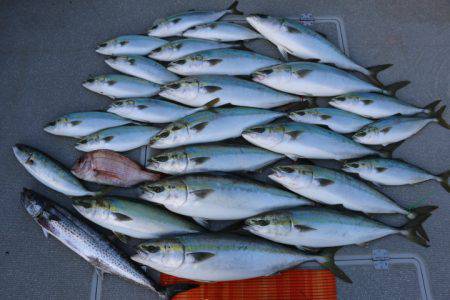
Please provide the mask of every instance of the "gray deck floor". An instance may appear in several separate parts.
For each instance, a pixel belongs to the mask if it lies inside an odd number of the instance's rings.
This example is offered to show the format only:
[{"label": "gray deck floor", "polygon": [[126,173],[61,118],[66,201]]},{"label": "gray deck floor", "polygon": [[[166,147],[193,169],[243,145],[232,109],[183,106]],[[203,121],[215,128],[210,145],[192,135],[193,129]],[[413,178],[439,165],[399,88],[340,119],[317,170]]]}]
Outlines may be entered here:
[{"label": "gray deck floor", "polygon": [[[138,1],[1,1],[0,14],[1,59],[0,64],[1,115],[0,152],[2,160],[0,176],[1,204],[0,217],[2,228],[0,232],[0,295],[5,299],[85,299],[89,297],[92,268],[54,239],[45,239],[40,230],[25,213],[19,203],[19,193],[23,186],[33,188],[68,205],[68,200],[42,186],[19,165],[12,154],[11,146],[18,142],[29,144],[43,150],[70,166],[79,154],[73,149],[74,141],[47,134],[41,129],[46,122],[65,113],[101,108],[107,105],[109,100],[83,89],[80,84],[90,74],[101,74],[111,71],[93,50],[97,42],[123,34],[143,33],[156,18],[187,9],[218,9],[228,5],[223,1],[160,1],[142,0]],[[247,13],[254,12],[290,16],[308,12],[321,16],[328,15],[342,17],[345,23],[351,56],[365,66],[392,62],[395,66],[381,76],[384,83],[407,79],[413,83],[399,93],[400,97],[420,107],[438,98],[450,106],[450,5],[447,1],[261,1],[241,0],[240,9]],[[412,187],[394,187],[382,189],[404,206],[425,203],[441,206],[425,225],[431,240],[431,247],[427,249],[420,248],[399,237],[391,237],[375,242],[368,249],[353,247],[345,249],[343,253],[370,253],[372,248],[382,248],[394,252],[416,253],[425,260],[430,276],[432,292],[435,299],[450,299],[449,262],[450,237],[449,233],[450,197],[436,182],[429,182]],[[338,283],[338,289],[342,299],[359,298],[405,299],[417,292],[413,280],[415,270],[408,267],[399,271],[394,266],[391,272],[365,268],[345,267],[355,282],[354,286]],[[437,174],[450,168],[450,133],[433,123],[402,145],[395,155]],[[143,299],[149,296],[146,292],[120,280],[109,278],[103,285],[104,299],[119,299],[132,295]]]}]

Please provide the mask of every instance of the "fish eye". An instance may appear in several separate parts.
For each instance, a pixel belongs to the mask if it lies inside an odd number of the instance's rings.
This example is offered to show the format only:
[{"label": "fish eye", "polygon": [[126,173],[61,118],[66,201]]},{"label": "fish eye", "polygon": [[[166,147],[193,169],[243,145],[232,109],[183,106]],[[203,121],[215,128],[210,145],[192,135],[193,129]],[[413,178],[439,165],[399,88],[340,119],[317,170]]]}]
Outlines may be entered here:
[{"label": "fish eye", "polygon": [[337,97],[333,98],[333,100],[341,101],[345,101],[345,97]]},{"label": "fish eye", "polygon": [[158,156],[153,159],[160,162],[164,162],[168,161],[169,157],[165,155],[163,156]]},{"label": "fish eye", "polygon": [[359,166],[359,164],[357,163],[351,163],[347,165],[353,168],[358,168]]},{"label": "fish eye", "polygon": [[182,59],[177,61],[176,61],[173,63],[180,65],[182,65],[186,63],[186,59]]},{"label": "fish eye", "polygon": [[97,46],[100,48],[106,47],[108,45],[107,42],[105,42],[100,44]]},{"label": "fish eye", "polygon": [[48,126],[52,127],[56,125],[56,121],[52,121],[48,123],[47,126]]},{"label": "fish eye", "polygon": [[249,130],[252,132],[259,133],[263,133],[265,130],[265,128],[261,127],[256,127],[258,128],[253,128]]},{"label": "fish eye", "polygon": [[255,14],[253,15],[261,18],[266,19],[268,18],[268,15],[260,14]]},{"label": "fish eye", "polygon": [[156,193],[160,193],[164,191],[165,189],[164,187],[160,186],[159,186],[150,187],[152,188],[150,189]]},{"label": "fish eye", "polygon": [[178,89],[182,86],[181,85],[180,83],[173,83],[175,84],[170,84],[165,86],[166,88],[173,89]]},{"label": "fish eye", "polygon": [[86,80],[87,81],[85,82],[92,83],[96,80],[94,78],[90,78]]},{"label": "fish eye", "polygon": [[362,131],[361,132],[357,132],[355,135],[355,136],[362,137],[366,136],[368,134],[366,132]]},{"label": "fish eye", "polygon": [[81,139],[83,140],[79,140],[78,143],[79,144],[87,144],[88,140],[86,139]]},{"label": "fish eye", "polygon": [[298,115],[303,116],[306,114],[304,111],[299,111],[301,112],[297,112]]},{"label": "fish eye", "polygon": [[158,136],[161,138],[167,138],[168,137],[170,133],[167,131],[163,132]]},{"label": "fish eye", "polygon": [[176,125],[172,127],[172,130],[175,131],[182,129],[182,127],[178,125]]},{"label": "fish eye", "polygon": [[148,245],[144,246],[145,250],[151,253],[156,253],[160,251],[160,247],[151,245]]},{"label": "fish eye", "polygon": [[287,173],[293,173],[294,171],[295,170],[291,167],[287,166],[283,166],[278,168],[280,169],[280,170]]},{"label": "fish eye", "polygon": [[256,225],[262,226],[266,226],[270,224],[270,222],[266,220],[255,220],[254,223]]},{"label": "fish eye", "polygon": [[162,51],[162,47],[160,47],[155,49],[151,52],[157,53]]}]

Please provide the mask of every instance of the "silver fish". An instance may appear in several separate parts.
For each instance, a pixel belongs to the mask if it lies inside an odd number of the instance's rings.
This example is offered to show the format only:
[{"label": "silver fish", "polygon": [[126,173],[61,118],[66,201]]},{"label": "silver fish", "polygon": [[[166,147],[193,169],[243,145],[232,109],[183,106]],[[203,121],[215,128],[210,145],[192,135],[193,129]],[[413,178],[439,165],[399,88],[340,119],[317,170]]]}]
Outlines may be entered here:
[{"label": "silver fish", "polygon": [[345,163],[342,168],[345,172],[358,174],[363,179],[382,185],[404,185],[420,183],[425,181],[432,180],[438,181],[450,193],[450,187],[449,182],[450,170],[437,175],[434,175],[418,167],[412,165],[401,160],[395,159],[371,158],[367,158]]},{"label": "silver fish", "polygon": [[294,121],[311,124],[324,125],[334,131],[342,134],[351,133],[357,131],[363,127],[373,122],[373,120],[367,119],[358,115],[348,112],[337,109],[331,108],[312,108],[291,112],[288,117]]},{"label": "silver fish", "polygon": [[238,280],[263,276],[268,276],[293,267],[308,261],[315,261],[327,268],[347,283],[352,281],[334,263],[334,255],[335,249],[329,249],[316,255],[310,254],[262,239],[254,237],[231,234],[217,234],[205,233],[203,234],[193,234],[149,241],[138,246],[136,255],[130,257],[135,261],[149,266],[161,272],[183,278],[200,281],[219,281]]},{"label": "silver fish", "polygon": [[92,111],[93,112],[81,112],[68,114],[48,123],[44,129],[47,132],[56,135],[72,137],[82,137],[93,133],[103,129],[119,126],[132,123],[134,121],[125,119],[112,113]]},{"label": "silver fish", "polygon": [[272,210],[312,204],[312,202],[306,199],[289,192],[255,181],[239,177],[227,175],[185,175],[187,176],[175,177],[161,180],[157,182],[145,183],[140,186],[141,193],[140,198],[149,201],[163,205],[170,211],[187,216],[212,220],[236,220],[245,218]]},{"label": "silver fish", "polygon": [[88,152],[101,149],[114,150],[112,151],[122,152],[127,151],[141,147],[147,144],[150,139],[159,132],[159,128],[149,126],[131,125],[125,125],[117,127],[105,129],[84,137],[77,142],[75,148],[81,151]]},{"label": "silver fish", "polygon": [[446,123],[442,116],[445,109],[445,105],[438,110],[434,116],[429,118],[393,116],[386,119],[379,120],[364,127],[353,135],[353,139],[361,144],[374,145],[386,145],[402,141],[412,136],[418,132],[428,124],[433,122],[437,123],[446,129],[450,129],[450,125]]},{"label": "silver fish", "polygon": [[374,77],[376,73],[391,66],[391,65],[378,66],[372,69],[363,67],[354,62],[339,49],[330,42],[322,35],[303,25],[298,20],[283,18],[277,18],[265,15],[253,14],[246,17],[248,23],[270,41],[276,45],[284,57],[287,57],[287,53],[303,59],[315,60],[317,62],[332,64],[337,67],[344,69],[357,71],[365,75]]},{"label": "silver fish", "polygon": [[113,74],[103,75],[90,78],[83,82],[83,87],[94,92],[104,95],[113,99],[117,98],[140,97],[149,97],[155,95],[160,91],[160,87],[158,84],[142,79],[125,75]]},{"label": "silver fish", "polygon": [[263,85],[234,77],[225,75],[202,75],[198,76],[184,78],[179,81],[164,85],[159,95],[174,101],[194,107],[202,106],[214,99],[218,100],[216,106],[228,104],[239,106],[262,108],[272,108],[294,102],[306,101],[298,96],[276,91]]},{"label": "silver fish", "polygon": [[267,149],[274,152],[281,153],[295,160],[298,158],[323,159],[328,159],[341,160],[362,157],[368,155],[385,155],[384,153],[368,148],[342,135],[315,125],[291,122],[284,122],[252,127],[243,131],[242,137],[254,145]]},{"label": "silver fish", "polygon": [[167,68],[170,71],[183,76],[196,75],[206,75],[210,74],[221,75],[249,75],[259,69],[280,64],[279,60],[253,52],[243,50],[231,49],[215,49],[211,50],[201,51],[183,57],[170,63]]},{"label": "silver fish", "polygon": [[201,145],[186,146],[174,149],[167,150],[157,155],[150,158],[147,163],[146,168],[152,170],[172,175],[194,173],[221,171],[225,172],[244,171],[254,171],[263,167],[271,164],[285,156],[261,148],[248,145],[216,144],[207,144]]},{"label": "silver fish", "polygon": [[73,203],[74,208],[83,216],[93,222],[116,233],[120,236],[121,234],[140,239],[147,239],[179,234],[196,233],[203,231],[202,228],[191,222],[158,206],[140,202],[125,198],[116,196],[114,197],[109,197],[85,199],[76,199]]},{"label": "silver fish", "polygon": [[378,191],[351,176],[334,170],[316,166],[308,165],[289,165],[273,167],[273,174],[269,175],[270,178],[292,191],[315,201],[329,205],[342,205],[346,208],[351,210],[358,211],[368,214],[401,214],[410,219],[423,215],[428,214],[437,207],[431,206],[426,206],[413,209],[409,211],[401,207],[392,200]]},{"label": "silver fish", "polygon": [[207,40],[191,38],[183,39],[172,41],[160,47],[155,49],[148,54],[149,57],[157,60],[164,61],[170,61],[177,60],[187,55],[197,52],[207,50],[229,48],[239,46],[239,44],[223,43]]},{"label": "silver fish", "polygon": [[106,273],[116,275],[156,292],[161,297],[170,298],[176,294],[198,286],[194,284],[180,284],[161,287],[149,277],[148,277],[117,249],[102,236],[86,224],[52,201],[28,189],[23,190],[21,200],[23,205],[27,211],[31,216],[44,231],[45,237],[50,234],[89,263],[98,270],[99,274]]},{"label": "silver fish", "polygon": [[159,84],[165,84],[179,79],[178,76],[168,71],[165,67],[154,61],[148,58],[142,56],[132,55],[127,56],[113,56],[106,59],[105,63],[109,65],[110,67],[123,73],[147,80]]},{"label": "silver fish", "polygon": [[226,10],[218,11],[199,11],[193,10],[177,14],[167,17],[163,19],[159,19],[154,22],[154,26],[147,31],[148,36],[165,37],[181,35],[182,32],[193,26],[213,22],[221,18],[227,14],[241,14],[243,13],[237,10],[238,1],[234,1]]},{"label": "silver fish", "polygon": [[195,38],[211,40],[222,42],[231,42],[249,40],[262,38],[261,35],[246,27],[235,23],[227,22],[213,22],[206,24],[198,25],[187,30],[182,33],[183,37]]},{"label": "silver fish", "polygon": [[101,192],[92,192],[88,190],[82,185],[80,181],[67,170],[58,162],[49,157],[43,153],[31,147],[21,144],[16,144],[13,148],[14,154],[18,160],[22,165],[33,177],[46,186],[56,191],[64,194],[68,196],[78,197],[83,196],[98,196]]},{"label": "silver fish", "polygon": [[169,42],[162,39],[141,35],[125,35],[100,43],[97,48],[95,52],[106,55],[145,55],[157,48]]},{"label": "silver fish", "polygon": [[420,236],[421,231],[420,226],[431,215],[424,215],[423,218],[413,220],[401,227],[392,227],[359,214],[334,210],[321,207],[299,207],[286,210],[265,213],[265,214],[249,218],[245,221],[246,225],[244,229],[258,236],[280,243],[301,247],[316,248],[341,246],[355,244],[359,245],[387,236],[396,234],[401,235],[414,242],[428,248],[427,238]]},{"label": "silver fish", "polygon": [[399,83],[403,87],[408,83],[402,82],[396,83],[383,89],[361,79],[351,74],[328,65],[309,62],[292,62],[260,69],[251,74],[253,80],[278,90],[294,94],[315,97],[327,97],[356,92],[374,92],[390,94],[399,89]]},{"label": "silver fish", "polygon": [[440,101],[433,102],[423,108],[413,106],[394,97],[377,93],[350,93],[352,94],[341,95],[330,100],[329,104],[334,107],[360,115],[369,118],[377,119],[389,117],[395,115],[405,115],[407,116],[421,113],[430,114],[434,113],[434,109]]},{"label": "silver fish", "polygon": [[107,111],[132,120],[153,123],[167,123],[172,122],[201,110],[204,110],[206,107],[195,108],[187,107],[176,104],[163,100],[148,98],[136,98],[134,99],[128,99],[115,101],[108,107]]},{"label": "silver fish", "polygon": [[285,115],[284,113],[262,109],[241,107],[236,107],[232,108],[218,108],[210,110],[200,111],[180,119],[169,125],[150,140],[149,145],[153,148],[162,149],[171,148],[184,145],[219,141],[240,136],[243,130],[249,127],[270,122],[277,118]]}]

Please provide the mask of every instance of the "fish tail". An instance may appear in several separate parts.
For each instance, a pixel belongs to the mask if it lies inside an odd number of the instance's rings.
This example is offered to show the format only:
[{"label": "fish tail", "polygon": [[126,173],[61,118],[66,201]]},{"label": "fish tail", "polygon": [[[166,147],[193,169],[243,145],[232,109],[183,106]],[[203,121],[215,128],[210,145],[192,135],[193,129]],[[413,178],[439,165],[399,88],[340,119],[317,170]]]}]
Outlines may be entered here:
[{"label": "fish tail", "polygon": [[391,85],[384,86],[383,91],[383,93],[388,95],[395,96],[398,90],[399,90],[405,87],[411,83],[410,81],[406,80],[405,81],[401,81],[390,84]]},{"label": "fish tail", "polygon": [[382,64],[384,65],[380,65],[372,66],[367,68],[367,75],[365,72],[364,74],[369,77],[370,80],[376,85],[380,87],[383,87],[383,84],[379,81],[378,77],[377,77],[379,73],[393,66],[392,64]]},{"label": "fish tail", "polygon": [[409,219],[413,220],[419,218],[420,218],[423,216],[427,216],[431,215],[431,212],[439,207],[437,206],[420,206],[422,207],[417,207],[409,210],[409,213],[405,216]]},{"label": "fish tail", "polygon": [[339,247],[335,247],[331,248],[327,248],[323,250],[317,255],[321,258],[317,260],[318,263],[332,272],[335,276],[348,283],[352,283],[352,281],[335,263],[335,257],[334,259],[335,253],[341,248]]},{"label": "fish tail", "polygon": [[[438,208],[434,206],[426,206],[420,207],[415,209],[417,213],[416,217],[410,221],[400,228],[400,234],[404,236],[411,241],[420,245],[424,247],[429,247],[428,240],[429,242],[428,236],[422,226],[425,221],[431,216],[430,212],[436,208]],[[418,210],[423,211],[419,213]]]},{"label": "fish tail", "polygon": [[443,117],[444,111],[445,113],[446,106],[442,106],[439,110],[436,111],[433,115],[438,123],[440,125],[445,128],[450,130],[450,124],[447,123]]},{"label": "fish tail", "polygon": [[441,102],[441,100],[437,100],[430,103],[423,107],[424,113],[431,115],[434,115],[436,113],[435,110],[436,106]]},{"label": "fish tail", "polygon": [[438,175],[439,180],[442,186],[446,191],[450,193],[450,185],[449,181],[450,175],[450,170],[447,171],[442,173]]},{"label": "fish tail", "polygon": [[398,142],[390,144],[384,147],[380,150],[379,149],[378,154],[382,157],[387,158],[391,158],[393,153],[405,140],[403,140]]},{"label": "fish tail", "polygon": [[169,285],[161,287],[160,286],[159,292],[163,295],[165,299],[170,299],[176,295],[183,292],[190,290],[199,286],[198,284],[192,283],[178,283]]},{"label": "fish tail", "polygon": [[228,11],[232,14],[239,15],[243,15],[244,13],[237,9],[237,7],[239,3],[240,2],[236,0],[227,8],[227,12]]},{"label": "fish tail", "polygon": [[98,197],[102,197],[108,194],[116,188],[117,187],[111,186],[107,186],[96,192],[95,193],[92,197],[96,198]]}]

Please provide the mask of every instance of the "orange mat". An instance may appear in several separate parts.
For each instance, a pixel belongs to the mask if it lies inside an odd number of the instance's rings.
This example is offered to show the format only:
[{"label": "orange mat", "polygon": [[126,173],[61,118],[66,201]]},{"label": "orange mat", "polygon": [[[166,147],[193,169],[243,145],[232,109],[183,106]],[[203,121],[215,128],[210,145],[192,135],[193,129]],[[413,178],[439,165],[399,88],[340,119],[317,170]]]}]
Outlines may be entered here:
[{"label": "orange mat", "polygon": [[[262,277],[246,280],[211,283],[199,283],[200,287],[194,289],[177,295],[172,299],[181,300],[203,299],[214,300],[227,299],[238,300],[267,299],[265,300],[281,299],[285,300],[290,299],[309,299],[307,300],[316,299],[326,300],[337,299],[336,292],[336,283],[334,275],[327,270],[290,270],[280,274],[268,277]],[[188,280],[182,279],[161,273],[160,281],[164,285],[182,282],[195,282]]]}]

